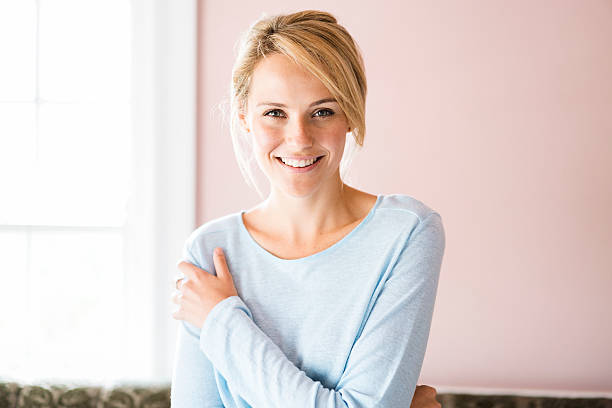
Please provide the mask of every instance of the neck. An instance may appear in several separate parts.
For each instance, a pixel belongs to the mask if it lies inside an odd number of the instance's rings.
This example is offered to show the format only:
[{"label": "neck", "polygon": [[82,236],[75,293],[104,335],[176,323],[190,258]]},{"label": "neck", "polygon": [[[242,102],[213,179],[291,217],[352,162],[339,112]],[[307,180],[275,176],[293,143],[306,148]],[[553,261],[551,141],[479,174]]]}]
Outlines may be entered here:
[{"label": "neck", "polygon": [[269,228],[286,239],[289,244],[302,245],[314,242],[323,235],[332,233],[353,222],[359,217],[359,210],[355,206],[354,200],[356,190],[345,184],[338,178],[339,183],[329,183],[307,196],[295,197],[273,188],[268,197],[262,205],[261,210],[266,219],[270,221]]}]

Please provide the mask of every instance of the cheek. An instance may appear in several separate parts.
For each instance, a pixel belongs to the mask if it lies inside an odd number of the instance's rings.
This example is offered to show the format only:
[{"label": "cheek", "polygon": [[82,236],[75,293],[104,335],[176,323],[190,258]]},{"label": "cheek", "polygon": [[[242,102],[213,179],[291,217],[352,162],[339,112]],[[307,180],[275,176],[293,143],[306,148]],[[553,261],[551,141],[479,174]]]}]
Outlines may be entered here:
[{"label": "cheek", "polygon": [[268,154],[272,150],[282,142],[282,133],[279,129],[264,123],[257,122],[252,124],[252,134],[254,146],[258,153]]},{"label": "cheek", "polygon": [[321,143],[336,154],[341,156],[345,146],[346,137],[347,129],[344,125],[340,124],[340,125],[329,128],[320,134],[320,139]]}]

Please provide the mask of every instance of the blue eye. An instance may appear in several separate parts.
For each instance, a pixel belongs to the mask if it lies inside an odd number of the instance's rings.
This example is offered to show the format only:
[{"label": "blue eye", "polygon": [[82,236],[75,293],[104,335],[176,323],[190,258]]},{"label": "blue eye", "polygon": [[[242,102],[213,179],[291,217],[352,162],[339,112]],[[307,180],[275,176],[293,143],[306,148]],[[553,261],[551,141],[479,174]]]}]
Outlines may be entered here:
[{"label": "blue eye", "polygon": [[283,117],[282,112],[282,111],[278,109],[274,109],[264,113],[264,116],[275,117]]},{"label": "blue eye", "polygon": [[324,117],[331,116],[335,113],[332,110],[328,109],[322,109],[318,111],[313,115],[320,117]]}]

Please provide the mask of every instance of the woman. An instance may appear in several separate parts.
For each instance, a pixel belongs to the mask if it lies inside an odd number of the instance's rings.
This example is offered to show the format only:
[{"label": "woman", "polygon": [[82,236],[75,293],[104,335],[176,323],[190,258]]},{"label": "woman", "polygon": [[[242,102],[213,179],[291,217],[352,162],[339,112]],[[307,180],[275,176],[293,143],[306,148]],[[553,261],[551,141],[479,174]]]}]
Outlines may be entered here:
[{"label": "woman", "polygon": [[432,387],[416,387],[426,347],[445,242],[441,216],[418,200],[405,195],[373,195],[348,186],[341,179],[341,166],[347,136],[361,146],[364,140],[366,83],[362,58],[350,35],[328,12],[306,11],[258,20],[245,35],[233,70],[231,97],[234,148],[243,174],[257,188],[248,166],[252,154],[270,183],[270,194],[260,205],[207,222],[194,231],[186,242],[173,301],[179,306],[172,317],[181,320],[172,385],[172,404],[177,407],[383,407],[438,406]]}]

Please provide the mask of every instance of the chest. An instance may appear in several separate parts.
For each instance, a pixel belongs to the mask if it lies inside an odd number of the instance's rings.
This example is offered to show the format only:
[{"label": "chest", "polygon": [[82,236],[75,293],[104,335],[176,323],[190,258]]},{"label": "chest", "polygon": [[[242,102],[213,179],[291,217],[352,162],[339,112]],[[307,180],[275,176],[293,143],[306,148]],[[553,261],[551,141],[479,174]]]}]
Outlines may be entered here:
[{"label": "chest", "polygon": [[334,245],[339,242],[355,228],[362,220],[360,219],[353,223],[349,224],[338,230],[331,233],[323,234],[308,242],[300,243],[294,243],[282,237],[277,237],[273,238],[253,228],[249,228],[249,232],[251,236],[262,248],[279,258],[290,260],[302,258],[310,256],[322,251]]},{"label": "chest", "polygon": [[344,256],[342,251],[334,252],[333,256],[318,257],[321,262],[295,265],[266,263],[267,257],[245,257],[234,269],[238,293],[250,309],[255,323],[283,352],[292,363],[305,372],[311,378],[320,382],[328,388],[333,388],[341,376],[352,347],[361,330],[362,325],[373,305],[381,286],[380,276],[384,274],[385,265],[379,257],[373,256],[376,251],[365,248],[358,252],[365,257]]}]

